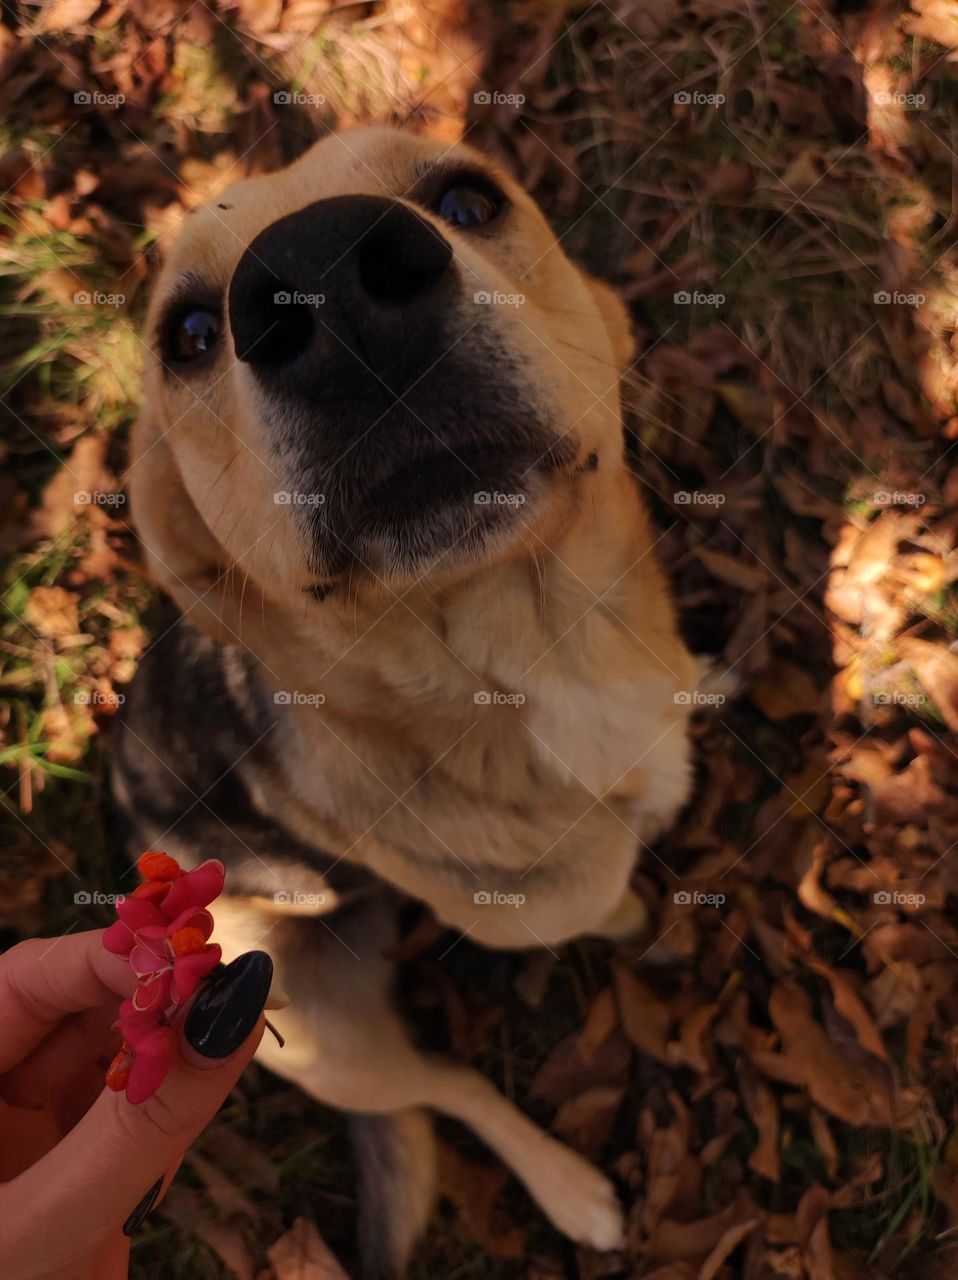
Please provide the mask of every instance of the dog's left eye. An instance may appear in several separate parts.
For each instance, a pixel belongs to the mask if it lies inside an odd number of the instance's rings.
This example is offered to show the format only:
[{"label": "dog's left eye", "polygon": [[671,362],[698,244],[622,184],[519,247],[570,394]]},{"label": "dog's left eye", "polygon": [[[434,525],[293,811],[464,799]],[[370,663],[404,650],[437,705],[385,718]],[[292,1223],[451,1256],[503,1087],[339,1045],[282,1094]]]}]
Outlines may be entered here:
[{"label": "dog's left eye", "polygon": [[221,324],[219,316],[214,312],[206,308],[195,306],[181,311],[173,317],[167,333],[166,358],[173,363],[185,363],[193,361],[206,354],[212,349],[219,335]]},{"label": "dog's left eye", "polygon": [[465,183],[458,183],[446,189],[438,202],[437,211],[440,217],[454,226],[465,227],[488,223],[499,212],[499,205],[491,193]]}]

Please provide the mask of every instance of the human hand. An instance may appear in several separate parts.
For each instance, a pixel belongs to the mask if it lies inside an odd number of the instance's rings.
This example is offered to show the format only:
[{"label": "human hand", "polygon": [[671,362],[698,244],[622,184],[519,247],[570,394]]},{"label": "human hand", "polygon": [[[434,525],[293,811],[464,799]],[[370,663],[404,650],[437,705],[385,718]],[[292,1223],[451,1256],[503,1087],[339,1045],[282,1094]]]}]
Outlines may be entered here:
[{"label": "human hand", "polygon": [[263,1015],[273,965],[264,952],[247,952],[214,977],[188,1008],[179,1028],[179,1054],[160,1088],[142,1104],[132,1105],[123,1094],[103,1088],[103,1070],[116,1049],[117,1037],[111,1030],[120,1000],[131,995],[136,981],[127,961],[104,950],[102,930],[55,939],[30,939],[0,957],[0,1271],[9,1280],[123,1280],[128,1274],[129,1235],[155,1205],[174,1174],[188,1146],[213,1117],[257,1049],[265,1025]]}]

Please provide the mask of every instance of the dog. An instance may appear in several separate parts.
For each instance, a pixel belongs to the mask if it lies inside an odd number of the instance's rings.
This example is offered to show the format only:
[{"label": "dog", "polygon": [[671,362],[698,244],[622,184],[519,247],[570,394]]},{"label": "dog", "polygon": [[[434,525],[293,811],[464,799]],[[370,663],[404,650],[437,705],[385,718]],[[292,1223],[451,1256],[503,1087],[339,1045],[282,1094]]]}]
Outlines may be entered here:
[{"label": "dog", "polygon": [[507,1163],[560,1232],[599,1251],[622,1246],[624,1217],[612,1184],[590,1164],[529,1121],[475,1070],[418,1051],[390,1001],[398,911],[411,900],[427,904],[444,925],[490,948],[552,947],[586,933],[616,940],[643,933],[648,911],[629,883],[639,849],[667,829],[689,794],[691,771],[687,721],[701,669],[682,642],[639,485],[626,463],[618,383],[634,352],[626,310],[611,289],[573,265],[528,194],[480,152],[381,127],[329,135],[282,172],[242,180],[186,218],[151,299],[143,410],[133,433],[127,484],[149,571],[173,610],[141,661],[116,732],[112,783],[130,852],[165,848],[188,867],[212,855],[226,863],[228,895],[217,904],[217,935],[227,959],[253,946],[268,950],[289,1005],[274,1017],[287,1046],[263,1040],[261,1062],[317,1099],[352,1113],[360,1165],[360,1237],[367,1280],[401,1276],[435,1196],[430,1110],[465,1122]]}]

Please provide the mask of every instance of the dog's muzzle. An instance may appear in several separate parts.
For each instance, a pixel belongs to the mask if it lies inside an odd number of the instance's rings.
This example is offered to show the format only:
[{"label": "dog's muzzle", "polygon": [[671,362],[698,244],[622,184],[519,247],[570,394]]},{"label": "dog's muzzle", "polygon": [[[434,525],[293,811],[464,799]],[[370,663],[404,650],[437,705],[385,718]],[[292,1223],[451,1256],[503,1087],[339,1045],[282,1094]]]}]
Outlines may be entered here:
[{"label": "dog's muzzle", "polygon": [[323,199],[271,224],[252,241],[237,265],[229,289],[229,321],[237,358],[251,367],[266,386],[309,401],[400,394],[441,352],[450,307],[459,292],[451,245],[434,226],[400,201],[365,195]]}]

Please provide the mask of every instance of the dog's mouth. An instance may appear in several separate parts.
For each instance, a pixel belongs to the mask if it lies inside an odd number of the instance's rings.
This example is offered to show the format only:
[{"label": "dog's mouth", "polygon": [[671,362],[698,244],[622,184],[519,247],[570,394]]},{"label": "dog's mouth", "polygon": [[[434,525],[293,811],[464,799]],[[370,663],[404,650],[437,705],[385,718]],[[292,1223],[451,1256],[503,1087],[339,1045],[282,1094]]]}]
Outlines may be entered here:
[{"label": "dog's mouth", "polygon": [[[513,456],[491,455],[488,451],[442,448],[435,453],[410,460],[401,466],[386,480],[373,488],[362,503],[355,528],[371,522],[414,522],[417,516],[445,507],[471,503],[478,508],[494,503],[524,506],[528,473],[535,468],[537,459],[530,450],[517,451]],[[507,485],[512,489],[490,491],[488,484]]]},{"label": "dog's mouth", "polygon": [[563,472],[570,473],[576,464],[581,440],[559,422],[560,407],[530,380],[522,363],[492,332],[442,360],[408,392],[383,411],[355,392],[330,406],[325,400],[291,401],[279,387],[263,402],[282,471],[300,490],[318,495],[315,505],[301,504],[293,513],[312,550],[310,568],[322,579],[365,568],[383,578],[417,576],[441,556],[444,568],[472,564],[523,537],[523,526],[539,519]]},{"label": "dog's mouth", "polygon": [[390,465],[369,468],[375,473],[359,484],[356,474],[348,491],[311,512],[311,540],[322,564],[322,584],[307,589],[320,600],[329,592],[329,579],[366,568],[378,576],[401,572],[423,573],[433,566],[475,562],[496,537],[508,540],[523,537],[523,527],[538,519],[540,506],[555,479],[568,472],[575,459],[576,442],[554,437],[548,444],[535,432],[526,442],[453,448],[438,442],[403,458],[393,459]]},{"label": "dog's mouth", "polygon": [[473,547],[506,521],[522,522],[530,514],[541,485],[540,471],[552,469],[552,452],[530,445],[525,447],[456,449],[440,446],[434,451],[406,460],[384,479],[370,487],[349,517],[344,540],[357,548],[369,550],[384,542],[396,555],[427,547],[446,556],[457,546]]}]

